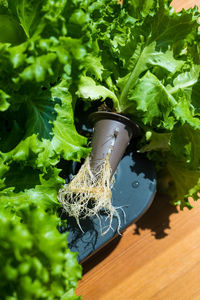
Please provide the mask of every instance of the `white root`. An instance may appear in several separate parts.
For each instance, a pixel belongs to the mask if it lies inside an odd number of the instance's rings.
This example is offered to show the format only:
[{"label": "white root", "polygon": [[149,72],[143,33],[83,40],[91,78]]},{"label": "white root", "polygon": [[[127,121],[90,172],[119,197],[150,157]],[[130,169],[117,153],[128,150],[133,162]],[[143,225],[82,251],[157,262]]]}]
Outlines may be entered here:
[{"label": "white root", "polygon": [[69,184],[65,184],[63,189],[60,190],[58,194],[58,200],[61,204],[69,216],[73,216],[76,220],[79,227],[83,231],[79,222],[80,218],[83,218],[97,216],[99,220],[100,220],[100,212],[104,212],[109,219],[109,224],[106,228],[106,230],[102,230],[101,220],[100,224],[102,235],[106,234],[112,228],[112,224],[113,216],[116,216],[118,220],[118,233],[120,229],[121,223],[119,214],[114,206],[112,205],[111,200],[112,195],[111,188],[114,182],[114,179],[110,179],[111,175],[111,169],[108,156],[103,163],[101,163],[99,168],[95,175],[92,172],[90,165],[90,158],[88,157],[85,162],[80,169],[77,175],[74,176]]}]

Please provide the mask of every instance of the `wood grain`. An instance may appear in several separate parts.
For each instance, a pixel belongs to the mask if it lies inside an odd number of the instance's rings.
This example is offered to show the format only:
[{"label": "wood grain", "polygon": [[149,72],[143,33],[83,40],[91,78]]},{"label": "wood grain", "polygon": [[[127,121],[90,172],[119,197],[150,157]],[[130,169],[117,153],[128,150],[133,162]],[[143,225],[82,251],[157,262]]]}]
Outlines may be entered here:
[{"label": "wood grain", "polygon": [[[84,275],[76,291],[77,295],[82,295],[83,300],[146,300],[150,299],[161,300],[200,300],[200,201],[194,203],[194,209],[190,211],[186,209],[182,211],[170,205],[168,197],[158,194],[151,207],[142,219],[128,228],[123,235],[108,245],[83,265]],[[186,9],[192,6],[196,5],[200,6],[200,1],[191,1],[175,0],[171,3],[177,11],[184,7]]]},{"label": "wood grain", "polygon": [[200,7],[200,0],[173,0],[171,4],[175,9],[176,11],[180,11],[182,8],[187,9],[191,7],[194,7],[196,5]]},{"label": "wood grain", "polygon": [[190,211],[186,209],[180,211],[170,205],[167,198],[162,195],[158,195],[150,209],[142,219],[128,228],[120,240],[108,246],[83,265],[85,273],[81,281],[77,290],[77,294],[82,295],[84,300],[114,300],[168,299],[172,300],[200,299],[200,225],[199,221],[200,209],[199,201],[194,204],[194,209]]}]

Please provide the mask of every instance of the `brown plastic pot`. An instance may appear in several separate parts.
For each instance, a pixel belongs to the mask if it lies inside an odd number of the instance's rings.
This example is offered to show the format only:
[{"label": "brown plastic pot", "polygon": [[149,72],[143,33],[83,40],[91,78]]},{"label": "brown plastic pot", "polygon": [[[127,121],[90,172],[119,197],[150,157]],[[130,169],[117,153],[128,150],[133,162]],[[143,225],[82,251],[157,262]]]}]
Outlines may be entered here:
[{"label": "brown plastic pot", "polygon": [[96,112],[90,115],[90,119],[94,125],[94,131],[92,139],[92,150],[90,156],[90,165],[94,176],[98,171],[106,157],[109,157],[109,160],[112,171],[110,176],[112,177],[116,170],[119,163],[125,152],[127,147],[129,144],[132,137],[136,137],[140,135],[140,130],[137,124],[133,122],[128,118],[122,115],[116,113],[100,111],[101,112]]}]

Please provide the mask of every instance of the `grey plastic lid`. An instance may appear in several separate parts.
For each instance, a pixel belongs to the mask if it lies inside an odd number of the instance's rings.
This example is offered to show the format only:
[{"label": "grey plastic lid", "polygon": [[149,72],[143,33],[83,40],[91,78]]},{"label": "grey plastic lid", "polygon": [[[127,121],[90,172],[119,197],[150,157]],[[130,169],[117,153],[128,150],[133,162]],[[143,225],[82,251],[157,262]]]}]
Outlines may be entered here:
[{"label": "grey plastic lid", "polygon": [[[156,191],[156,175],[153,162],[149,161],[144,154],[141,154],[134,151],[132,153],[132,146],[131,144],[120,162],[115,177],[115,183],[112,189],[112,204],[116,207],[122,207],[127,218],[124,217],[123,211],[119,209],[118,212],[120,216],[121,222],[120,232],[122,232],[132,223],[137,221],[147,210],[150,206],[154,198]],[[102,236],[101,234],[99,218],[95,217],[90,218],[80,219],[81,226],[84,232],[81,231],[75,219],[71,217],[67,218],[67,227],[66,229],[69,233],[67,238],[69,247],[73,252],[78,252],[78,261],[83,262],[98,251],[114,238],[118,235],[118,221],[116,217],[113,218],[112,226],[113,230],[111,230]],[[100,216],[102,225],[105,226],[109,224],[109,220],[107,220],[107,215],[102,212]]]}]

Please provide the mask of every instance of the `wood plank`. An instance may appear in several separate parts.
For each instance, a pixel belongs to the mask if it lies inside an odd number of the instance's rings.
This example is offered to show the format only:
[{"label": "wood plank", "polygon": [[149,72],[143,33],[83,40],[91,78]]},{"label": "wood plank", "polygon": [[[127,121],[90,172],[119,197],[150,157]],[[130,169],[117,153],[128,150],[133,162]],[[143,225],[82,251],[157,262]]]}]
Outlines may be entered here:
[{"label": "wood plank", "polygon": [[[77,295],[82,295],[83,300],[144,300],[148,299],[163,300],[200,300],[200,208],[199,201],[194,203],[194,209],[190,211],[187,208],[182,211],[170,205],[168,197],[158,194],[151,207],[142,219],[128,228],[123,235],[108,245],[83,265],[84,275],[77,289]],[[171,3],[178,12],[183,7],[186,9],[192,6],[196,5],[200,6],[200,1],[184,0],[175,0]]]},{"label": "wood plank", "polygon": [[[108,249],[101,252],[82,267],[87,271],[80,282],[77,294],[82,295],[84,300],[137,299],[191,299],[191,295],[196,293],[195,299],[200,296],[199,283],[200,275],[200,228],[199,219],[200,209],[199,202],[195,203],[195,208],[191,210],[178,211],[168,204],[167,198],[161,195],[156,197],[155,202],[145,216],[138,222],[129,227],[117,245],[112,252],[108,254]],[[139,235],[135,233],[139,231]]]},{"label": "wood plank", "polygon": [[200,6],[200,0],[173,0],[171,4],[175,9],[176,11],[180,11],[182,8],[187,9],[191,7],[194,7],[195,5]]}]

